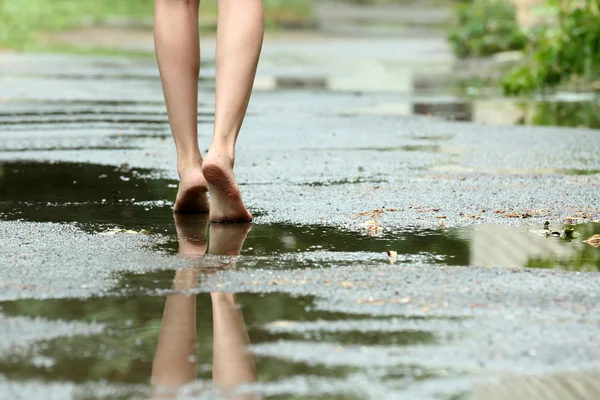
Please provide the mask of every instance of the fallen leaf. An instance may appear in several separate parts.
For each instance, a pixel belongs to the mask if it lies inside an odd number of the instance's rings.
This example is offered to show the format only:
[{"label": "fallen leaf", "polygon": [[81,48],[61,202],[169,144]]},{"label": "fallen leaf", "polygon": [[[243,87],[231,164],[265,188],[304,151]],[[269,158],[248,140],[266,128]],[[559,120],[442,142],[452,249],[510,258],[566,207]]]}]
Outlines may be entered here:
[{"label": "fallen leaf", "polygon": [[350,288],[354,286],[352,282],[348,281],[344,281],[340,283],[343,287]]},{"label": "fallen leaf", "polygon": [[459,213],[461,214],[459,215],[467,218],[476,219],[480,219],[481,217],[479,215],[463,213]]},{"label": "fallen leaf", "polygon": [[408,297],[404,297],[406,298],[398,299],[393,299],[392,302],[394,304],[405,304],[410,302],[412,300]]},{"label": "fallen leaf", "polygon": [[444,215],[440,215],[442,216],[436,216],[435,218],[441,219],[445,219],[448,218]]},{"label": "fallen leaf", "polygon": [[593,247],[597,247],[596,248],[600,247],[600,234],[596,234],[584,241],[584,242]]},{"label": "fallen leaf", "polygon": [[509,213],[511,214],[506,214],[502,215],[502,217],[507,218],[520,218],[523,216],[519,213]]},{"label": "fallen leaf", "polygon": [[384,210],[380,209],[381,208],[377,208],[372,211],[361,212],[356,214],[356,216],[369,216],[374,219],[379,217],[384,214]]}]

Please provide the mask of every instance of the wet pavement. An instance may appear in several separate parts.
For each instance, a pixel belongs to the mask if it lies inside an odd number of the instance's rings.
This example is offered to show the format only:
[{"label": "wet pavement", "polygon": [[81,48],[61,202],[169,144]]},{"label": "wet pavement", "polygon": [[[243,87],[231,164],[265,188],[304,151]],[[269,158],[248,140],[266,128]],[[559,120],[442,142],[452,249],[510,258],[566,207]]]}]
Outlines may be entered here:
[{"label": "wet pavement", "polygon": [[[436,77],[446,54],[439,43],[427,37],[424,46],[395,42],[402,56],[394,63],[382,42],[369,48],[368,55],[384,64],[360,62],[352,75],[340,75],[354,42],[336,43],[338,62],[318,63],[330,47],[321,43],[302,42],[293,61],[310,69],[294,67],[282,42],[268,49],[239,144],[236,165],[243,194],[257,221],[251,226],[210,225],[201,217],[174,218],[171,208],[176,189],[173,148],[154,63],[149,59],[2,54],[0,61],[0,330],[0,398],[145,398],[171,395],[180,398],[364,399],[549,398],[548,391],[562,399],[597,399],[600,353],[597,346],[600,287],[600,248],[583,241],[600,233],[600,136],[598,130],[510,125],[524,123],[595,127],[596,98],[557,96],[522,107],[544,108],[553,119],[515,118],[516,102],[479,98],[467,100],[435,81],[430,85],[393,67],[407,63]],[[204,150],[209,144],[214,103],[210,59],[200,84],[200,141]]]}]

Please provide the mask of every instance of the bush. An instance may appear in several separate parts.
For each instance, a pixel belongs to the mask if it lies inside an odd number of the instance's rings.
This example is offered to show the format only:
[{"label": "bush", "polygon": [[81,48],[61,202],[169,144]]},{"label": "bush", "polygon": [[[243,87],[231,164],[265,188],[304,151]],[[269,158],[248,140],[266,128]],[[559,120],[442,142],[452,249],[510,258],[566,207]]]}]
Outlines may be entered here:
[{"label": "bush", "polygon": [[570,80],[586,79],[592,79],[600,76],[600,21],[599,0],[555,0],[554,4],[557,10],[558,22],[557,26],[543,28],[528,47],[530,57],[525,65],[516,68],[505,76],[502,83],[506,94],[518,94],[542,88],[551,88]]},{"label": "bush", "polygon": [[512,4],[507,0],[475,0],[474,2],[457,5],[456,10],[456,22],[449,34],[449,39],[453,46],[456,55],[460,58],[490,55],[499,52],[523,49],[527,42],[527,37],[520,29],[516,19],[516,13]]}]

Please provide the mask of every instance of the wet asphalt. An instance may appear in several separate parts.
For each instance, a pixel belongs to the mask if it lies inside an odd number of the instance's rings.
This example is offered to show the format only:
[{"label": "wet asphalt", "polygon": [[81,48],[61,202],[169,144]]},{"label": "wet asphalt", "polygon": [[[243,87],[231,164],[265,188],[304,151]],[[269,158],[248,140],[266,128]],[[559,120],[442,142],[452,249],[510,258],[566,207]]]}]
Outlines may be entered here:
[{"label": "wet asphalt", "polygon": [[[250,340],[256,358],[322,368],[304,373],[286,373],[250,386],[253,391],[275,398],[484,398],[480,389],[496,382],[508,389],[514,377],[543,376],[558,386],[564,398],[593,398],[589,393],[600,395],[597,383],[585,381],[587,393],[567,383],[600,369],[598,345],[600,290],[600,251],[581,242],[600,229],[600,134],[597,130],[518,126],[500,126],[446,121],[429,116],[399,117],[379,111],[410,95],[376,91],[278,87],[256,89],[237,147],[236,172],[246,202],[257,218],[235,267],[218,256],[207,261],[210,270],[190,292],[228,291],[264,297],[267,307],[274,307],[280,296],[311,299],[304,311],[269,313],[261,320],[260,304],[253,296],[239,304],[251,314],[247,326],[280,340]],[[173,270],[197,267],[197,261],[176,257],[177,241],[169,207],[175,192],[174,152],[154,61],[146,59],[2,54],[0,82],[0,272],[2,311],[21,301],[74,301],[165,296],[170,290]],[[91,378],[81,382],[47,377],[48,370],[70,358],[68,350],[48,359],[41,344],[59,337],[95,337],[111,324],[41,313],[35,315],[1,314],[0,389],[1,398],[137,397],[147,385],[108,378],[106,386]],[[199,138],[203,151],[209,146],[214,105],[210,75],[200,83]],[[570,242],[538,234],[547,220],[559,231],[569,222],[586,234]],[[204,380],[189,384],[179,397],[202,397]],[[548,257],[553,260],[552,269],[528,268]],[[127,229],[144,233],[112,232],[111,228]],[[387,250],[399,251],[397,259],[388,258]],[[523,384],[537,394],[536,385]]]}]

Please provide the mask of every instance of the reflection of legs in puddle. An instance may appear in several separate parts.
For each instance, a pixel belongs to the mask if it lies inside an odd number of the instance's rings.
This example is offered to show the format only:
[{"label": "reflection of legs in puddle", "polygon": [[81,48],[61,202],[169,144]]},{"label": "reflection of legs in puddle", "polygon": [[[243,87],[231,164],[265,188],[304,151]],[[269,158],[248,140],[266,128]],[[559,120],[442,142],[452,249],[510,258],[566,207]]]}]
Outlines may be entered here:
[{"label": "reflection of legs in puddle", "polygon": [[[242,312],[236,301],[235,294],[211,292],[213,315],[213,379],[219,389],[226,393],[243,384],[256,382],[257,378],[253,356],[247,349],[249,340]],[[212,255],[228,255],[232,256],[239,255],[246,236],[251,229],[251,224],[210,224],[210,241],[208,253]],[[236,399],[255,399],[254,395],[236,397]]]},{"label": "reflection of legs in puddle", "polygon": [[[177,388],[196,379],[197,372],[196,349],[196,296],[183,293],[177,293],[167,297],[160,333],[152,370],[152,384],[157,386],[155,392],[156,397],[172,397],[175,393]],[[206,239],[205,235],[207,224],[206,217],[194,215],[181,215],[175,214],[176,229],[179,240],[179,255],[201,257],[206,251]],[[188,291],[196,286],[198,270],[194,269],[176,271],[173,289],[177,291]]]},{"label": "reflection of legs in puddle", "polygon": [[[196,296],[183,293],[177,293],[167,297],[158,343],[152,370],[152,383],[155,387],[155,397],[174,397],[179,387],[196,379],[197,370],[196,351]],[[224,392],[230,391],[245,383],[251,383],[257,380],[253,357],[247,350],[249,341],[242,313],[236,303],[235,295],[230,293],[211,293],[213,313],[214,345],[213,379],[216,385]],[[251,224],[211,224],[210,229],[210,241],[209,254],[235,256],[240,254],[243,243],[252,226]],[[179,240],[179,255],[194,256],[203,255],[206,250],[206,242],[205,238],[206,222],[197,216],[189,216],[175,215],[176,226]],[[195,269],[177,271],[175,278],[174,289],[178,291],[188,291],[196,286],[199,270]],[[241,399],[254,399],[254,396],[235,397]]]},{"label": "reflection of legs in puddle", "polygon": [[247,0],[241,1],[219,0],[216,60],[216,101],[214,134],[210,149],[203,163],[203,173],[207,180],[210,193],[210,221],[252,221],[252,216],[244,205],[233,171],[235,152],[235,144],[243,121],[250,97],[262,44],[264,26],[262,0]]},{"label": "reflection of legs in puddle", "polygon": [[[167,297],[155,356],[152,369],[152,383],[155,387],[155,397],[173,397],[179,387],[196,379],[197,373],[196,348],[196,295],[177,293]],[[176,273],[174,290],[188,290],[196,285],[197,277],[194,270],[181,270]]]},{"label": "reflection of legs in puddle", "polygon": [[[249,341],[243,316],[241,311],[237,304],[235,295],[231,293],[211,293],[213,316],[213,380],[220,390],[226,393],[244,384],[252,383],[258,381],[253,356],[247,349]],[[236,396],[235,399],[256,399],[252,394],[247,396]]]},{"label": "reflection of legs in puddle", "polygon": [[169,119],[176,146],[178,162],[177,164],[180,182],[174,208],[178,212],[208,212],[207,185],[201,170],[202,160],[199,149],[197,135],[198,80],[200,64],[198,22],[199,0],[183,1],[155,0],[155,26],[154,31],[156,52]]},{"label": "reflection of legs in puddle", "polygon": [[204,255],[206,251],[207,242],[206,239],[206,229],[208,225],[207,215],[188,215],[174,214],[177,234],[179,242],[179,254],[183,257],[196,257]]}]

